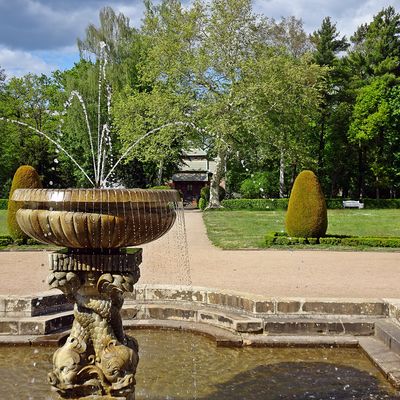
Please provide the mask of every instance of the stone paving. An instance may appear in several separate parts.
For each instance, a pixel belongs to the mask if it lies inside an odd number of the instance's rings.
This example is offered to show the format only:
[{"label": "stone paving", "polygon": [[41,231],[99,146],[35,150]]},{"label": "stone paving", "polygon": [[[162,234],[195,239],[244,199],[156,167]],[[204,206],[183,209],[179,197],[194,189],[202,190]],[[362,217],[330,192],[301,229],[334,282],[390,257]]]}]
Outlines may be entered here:
[{"label": "stone paving", "polygon": [[[229,251],[216,248],[208,240],[200,211],[195,210],[185,211],[189,262],[190,270],[185,267],[185,257],[182,251],[182,238],[177,232],[177,228],[167,235],[155,242],[142,246],[144,250],[140,284],[168,284],[191,285],[256,294],[268,297],[337,298],[400,298],[400,252],[354,252],[266,250],[237,250]],[[0,295],[30,295],[47,290],[48,260],[48,252],[38,251],[36,252],[0,252]]]}]

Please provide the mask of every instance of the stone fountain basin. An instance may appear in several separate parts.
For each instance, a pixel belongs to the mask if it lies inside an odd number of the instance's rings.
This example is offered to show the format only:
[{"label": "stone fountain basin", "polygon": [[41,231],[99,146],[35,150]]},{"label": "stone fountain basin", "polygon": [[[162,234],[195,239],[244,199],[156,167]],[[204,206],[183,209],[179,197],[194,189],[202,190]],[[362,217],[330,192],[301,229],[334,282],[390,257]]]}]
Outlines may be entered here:
[{"label": "stone fountain basin", "polygon": [[176,217],[176,204],[181,200],[178,192],[174,190],[114,189],[19,189],[14,192],[12,200],[21,202],[21,207],[18,211],[16,216],[18,224],[26,234],[40,242],[64,247],[80,249],[115,249],[123,247],[140,245],[154,240],[165,234],[174,224]]}]

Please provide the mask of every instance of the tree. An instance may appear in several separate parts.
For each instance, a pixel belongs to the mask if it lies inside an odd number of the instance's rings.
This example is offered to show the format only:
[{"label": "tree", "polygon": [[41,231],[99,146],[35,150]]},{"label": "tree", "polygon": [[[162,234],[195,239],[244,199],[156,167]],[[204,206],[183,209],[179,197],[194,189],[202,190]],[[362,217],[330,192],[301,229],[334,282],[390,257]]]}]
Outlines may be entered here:
[{"label": "tree", "polygon": [[321,28],[313,33],[311,39],[315,47],[314,58],[316,63],[321,66],[329,67],[325,79],[325,84],[323,92],[323,100],[321,103],[319,120],[317,126],[319,131],[318,140],[318,171],[320,176],[323,176],[324,166],[324,157],[327,132],[330,130],[330,126],[327,126],[328,120],[335,109],[343,86],[343,73],[340,60],[338,54],[346,50],[349,46],[346,37],[339,38],[340,34],[336,29],[336,24],[332,23],[330,17],[326,17],[322,22]]},{"label": "tree", "polygon": [[163,182],[164,171],[170,167],[179,164],[183,148],[187,148],[186,138],[189,125],[186,121],[185,108],[186,100],[184,96],[169,92],[159,85],[149,92],[134,90],[127,90],[121,93],[114,102],[114,123],[118,127],[119,137],[122,143],[122,153],[126,153],[125,161],[136,159],[145,164],[152,163],[157,165],[157,174],[154,184],[160,186]]},{"label": "tree", "polygon": [[306,55],[296,59],[291,55],[266,49],[263,53],[258,54],[256,58],[249,60],[243,74],[243,78],[239,86],[243,97],[245,107],[251,109],[244,121],[258,146],[266,150],[266,157],[274,157],[279,160],[280,177],[279,182],[279,191],[280,197],[284,197],[286,165],[294,166],[294,175],[297,166],[312,165],[312,160],[310,156],[312,143],[310,133],[313,122],[320,100],[320,85],[324,73],[324,69],[312,63],[312,59]]},{"label": "tree", "polygon": [[146,44],[142,36],[138,30],[130,26],[130,22],[128,17],[121,13],[117,14],[111,7],[104,7],[99,14],[99,26],[97,27],[93,24],[89,24],[85,32],[85,38],[77,40],[77,45],[82,59],[91,60],[94,55],[95,60],[99,60],[103,46],[105,45],[104,50],[107,61],[107,72],[108,78],[114,89],[119,91],[127,85],[131,87],[139,84],[137,77],[138,73],[137,69],[142,57],[145,53]]},{"label": "tree", "polygon": [[202,134],[217,160],[217,166],[211,182],[209,207],[219,207],[218,189],[225,172],[225,166],[229,151],[242,134],[238,103],[234,98],[236,92],[234,88],[241,79],[240,74],[243,64],[248,58],[253,56],[256,47],[262,40],[261,29],[263,25],[253,13],[250,0],[215,0],[208,4],[197,0],[189,9],[184,9],[178,0],[165,0],[158,6],[154,6],[148,1],[143,30],[152,44],[145,65],[151,84],[165,84],[178,93],[184,92],[191,100],[187,107],[187,114],[190,120]]},{"label": "tree", "polygon": [[[34,166],[47,184],[54,179],[53,171],[54,147],[46,138],[38,134],[34,130],[51,132],[56,130],[58,119],[56,115],[59,92],[59,87],[51,77],[28,74],[21,78],[13,77],[5,84],[0,101],[0,113],[2,129],[2,141],[0,145],[3,155],[1,162],[5,177],[1,177],[3,183],[8,185],[9,177],[19,165],[28,163]],[[4,118],[16,120],[22,123],[18,125],[5,122]],[[28,124],[33,128],[30,128],[22,124]]]},{"label": "tree", "polygon": [[278,47],[282,49],[293,57],[296,58],[300,57],[312,50],[312,42],[303,28],[303,21],[293,16],[288,17],[282,17],[280,21],[278,22],[273,19],[271,19],[268,25],[267,32],[266,43],[273,47]]},{"label": "tree", "polygon": [[377,13],[370,24],[365,24],[360,26],[351,38],[353,44],[353,48],[350,53],[351,60],[355,68],[359,69],[361,77],[365,77],[389,73],[393,73],[398,77],[400,73],[400,14],[396,13],[394,7],[390,6]]},{"label": "tree", "polygon": [[380,189],[390,186],[393,190],[398,180],[396,174],[391,173],[393,164],[400,149],[397,131],[399,126],[395,118],[393,106],[396,102],[393,101],[398,91],[396,85],[398,82],[393,74],[386,74],[372,80],[370,84],[365,86],[359,91],[354,108],[349,133],[351,140],[358,143],[360,147],[364,149],[364,156],[369,158],[369,168],[375,180],[372,184],[375,188],[376,194],[376,198],[380,198]]},{"label": "tree", "polygon": [[[361,25],[351,39],[354,45],[349,53],[349,64],[352,74],[350,81],[356,96],[355,106],[352,115],[352,122],[348,134],[351,141],[358,143],[358,189],[360,196],[364,195],[367,186],[375,187],[375,195],[380,196],[381,189],[392,185],[395,180],[387,178],[390,170],[387,157],[381,157],[395,141],[392,132],[396,131],[399,127],[397,119],[393,119],[389,105],[392,91],[391,87],[399,85],[396,78],[400,76],[400,16],[393,7],[387,7],[374,16],[373,21],[369,24]],[[389,154],[393,154],[393,150],[389,150]]]}]

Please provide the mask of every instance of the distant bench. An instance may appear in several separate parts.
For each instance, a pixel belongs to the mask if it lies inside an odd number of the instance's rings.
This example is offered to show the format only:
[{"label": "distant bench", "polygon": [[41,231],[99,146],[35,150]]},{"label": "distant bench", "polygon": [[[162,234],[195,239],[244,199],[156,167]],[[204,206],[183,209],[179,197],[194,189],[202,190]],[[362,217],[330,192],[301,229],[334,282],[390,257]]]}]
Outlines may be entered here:
[{"label": "distant bench", "polygon": [[341,204],[343,204],[343,208],[357,208],[362,209],[364,208],[364,204],[359,201],[351,200],[346,200]]}]

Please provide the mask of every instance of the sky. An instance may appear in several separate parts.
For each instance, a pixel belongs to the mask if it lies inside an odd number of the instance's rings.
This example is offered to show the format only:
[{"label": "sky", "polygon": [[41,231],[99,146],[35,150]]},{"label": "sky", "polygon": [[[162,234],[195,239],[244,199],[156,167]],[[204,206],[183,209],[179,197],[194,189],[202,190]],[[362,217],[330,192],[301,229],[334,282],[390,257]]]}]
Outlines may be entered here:
[{"label": "sky", "polygon": [[[21,76],[29,72],[39,74],[43,73],[48,74],[57,69],[67,69],[72,67],[79,59],[76,43],[77,38],[83,38],[85,30],[89,23],[98,24],[99,11],[106,6],[110,6],[116,11],[121,12],[130,18],[131,26],[140,27],[144,9],[143,0],[0,0],[0,67],[4,69],[8,77],[15,76]],[[359,25],[370,21],[381,9],[390,5],[394,6],[397,12],[400,12],[400,0],[254,0],[254,12],[279,20],[282,17],[294,16],[303,20],[305,32],[311,33],[319,28],[324,17],[329,16],[337,25],[338,31],[349,38]],[[191,0],[185,0],[186,4]]]}]

